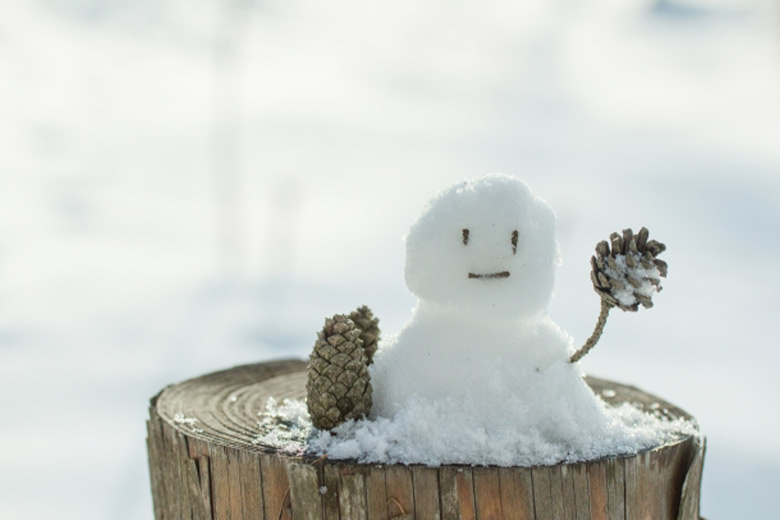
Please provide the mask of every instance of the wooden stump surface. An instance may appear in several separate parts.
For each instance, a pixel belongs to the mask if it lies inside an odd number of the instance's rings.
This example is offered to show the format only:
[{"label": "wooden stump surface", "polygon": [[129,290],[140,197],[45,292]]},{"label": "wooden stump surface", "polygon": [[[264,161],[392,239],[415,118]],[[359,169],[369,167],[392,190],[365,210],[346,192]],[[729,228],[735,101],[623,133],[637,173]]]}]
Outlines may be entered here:
[{"label": "wooden stump surface", "polygon": [[[151,401],[147,440],[155,519],[305,520],[394,519],[470,520],[505,519],[528,520],[632,520],[637,519],[698,520],[700,483],[704,451],[704,439],[690,436],[636,455],[570,464],[524,468],[360,464],[350,461],[335,461],[293,456],[257,443],[259,413],[265,409],[268,397],[304,399],[307,363],[300,360],[285,360],[237,367],[195,378],[166,388]],[[680,408],[631,386],[589,377],[586,382],[610,405],[630,402],[649,410],[660,410],[671,418],[691,417]]]}]

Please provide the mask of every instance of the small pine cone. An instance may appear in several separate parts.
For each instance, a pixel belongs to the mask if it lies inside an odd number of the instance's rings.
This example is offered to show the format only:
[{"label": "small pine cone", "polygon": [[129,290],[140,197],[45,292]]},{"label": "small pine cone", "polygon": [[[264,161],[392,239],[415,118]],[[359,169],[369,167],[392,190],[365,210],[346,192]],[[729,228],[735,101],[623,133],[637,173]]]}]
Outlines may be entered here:
[{"label": "small pine cone", "polygon": [[320,430],[329,430],[350,419],[357,419],[368,414],[372,404],[372,389],[367,364],[367,359],[360,337],[361,331],[352,320],[343,315],[336,315],[331,318],[326,319],[324,328],[319,334],[308,364],[307,405],[313,425]]},{"label": "small pine cone", "polygon": [[364,305],[351,313],[349,318],[354,321],[356,325],[361,331],[360,337],[363,343],[363,347],[367,356],[367,365],[371,364],[376,351],[380,335],[380,330],[378,326],[379,318],[375,318],[370,308]]},{"label": "small pine cone", "polygon": [[637,311],[640,304],[646,308],[653,307],[651,297],[653,293],[661,290],[660,277],[666,277],[668,269],[667,263],[655,258],[666,249],[665,245],[654,240],[648,240],[649,232],[644,226],[635,236],[631,229],[624,230],[622,235],[612,232],[609,242],[603,241],[596,246],[596,255],[591,258],[591,279],[595,290],[608,305],[620,308],[625,311]]}]

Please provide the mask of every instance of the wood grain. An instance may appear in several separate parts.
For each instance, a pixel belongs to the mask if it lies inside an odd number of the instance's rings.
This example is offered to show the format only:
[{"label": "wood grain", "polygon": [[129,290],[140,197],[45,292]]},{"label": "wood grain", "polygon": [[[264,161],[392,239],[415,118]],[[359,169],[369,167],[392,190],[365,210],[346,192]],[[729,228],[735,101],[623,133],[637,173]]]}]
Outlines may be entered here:
[{"label": "wood grain", "polygon": [[532,468],[532,480],[535,511],[535,518],[539,520],[558,520],[553,502],[552,485],[552,471],[550,467],[543,466]]},{"label": "wood grain", "polygon": [[441,520],[440,501],[440,494],[438,476],[438,470],[435,468],[420,466],[413,466],[412,470],[414,494],[415,517],[433,520]]},{"label": "wood grain", "polygon": [[574,520],[574,515],[576,507],[573,473],[570,467],[564,464],[554,468],[553,472],[556,476],[553,482],[560,483],[559,491],[556,484],[553,488],[553,494],[559,493],[559,499],[557,503],[561,509],[560,511],[562,520]]},{"label": "wood grain", "polygon": [[587,463],[587,470],[590,496],[591,514],[592,520],[608,520],[607,484],[606,475],[606,462],[601,461]]},{"label": "wood grain", "polygon": [[499,471],[498,468],[482,467],[475,467],[473,471],[474,486],[476,502],[477,518],[484,520],[499,520],[503,518],[503,513],[501,503],[501,495]]},{"label": "wood grain", "polygon": [[386,488],[387,498],[388,518],[393,519],[406,519],[413,518],[414,512],[414,495],[412,475],[411,469],[407,466],[386,466]]},{"label": "wood grain", "polygon": [[591,512],[590,493],[587,470],[586,464],[573,464],[568,466],[573,479],[574,489],[574,516],[575,520],[587,520],[592,518]]},{"label": "wood grain", "polygon": [[508,520],[529,520],[533,518],[531,514],[534,510],[534,498],[533,491],[532,470],[528,468],[499,468],[499,476],[503,519]]},{"label": "wood grain", "polygon": [[388,519],[387,502],[386,475],[384,467],[379,465],[368,466],[365,476],[366,499],[367,511],[369,520],[384,520]]},{"label": "wood grain", "polygon": [[248,520],[249,519],[257,518],[264,508],[262,494],[262,483],[260,463],[260,459],[257,454],[244,451],[239,452],[240,474],[241,474],[240,491],[242,498],[242,505],[243,517]]},{"label": "wood grain", "polygon": [[441,498],[442,520],[473,520],[476,516],[476,510],[472,469],[468,467],[443,466],[439,468],[439,477]]},{"label": "wood grain", "polygon": [[317,469],[311,465],[302,461],[298,460],[290,463],[288,467],[290,480],[290,495],[292,514],[293,520],[320,520],[323,515],[322,497],[319,491],[319,479]]},{"label": "wood grain", "polygon": [[625,520],[625,488],[623,458],[611,458],[606,461],[607,504],[608,518],[611,520]]},{"label": "wood grain", "polygon": [[367,520],[368,514],[368,510],[366,501],[365,480],[361,468],[351,467],[344,467],[341,473],[341,484],[340,489],[339,502],[341,517],[358,520]]},{"label": "wood grain", "polygon": [[319,473],[321,481],[322,496],[323,510],[323,520],[340,520],[339,503],[340,503],[339,496],[340,479],[338,466],[334,464],[325,464],[320,467]]},{"label": "wood grain", "polygon": [[266,519],[281,520],[292,520],[291,510],[290,489],[290,483],[288,473],[288,458],[275,454],[264,457],[261,469],[263,484],[263,498],[265,517]]}]

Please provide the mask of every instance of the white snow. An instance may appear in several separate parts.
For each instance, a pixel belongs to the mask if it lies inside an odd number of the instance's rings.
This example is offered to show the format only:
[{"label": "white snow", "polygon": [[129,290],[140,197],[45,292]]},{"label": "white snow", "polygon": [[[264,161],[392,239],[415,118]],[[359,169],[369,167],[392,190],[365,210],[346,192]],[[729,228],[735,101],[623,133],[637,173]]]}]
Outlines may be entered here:
[{"label": "white snow", "polygon": [[260,414],[260,419],[258,426],[260,434],[252,441],[256,444],[261,444],[276,447],[285,453],[299,454],[304,448],[298,441],[309,436],[313,428],[310,420],[305,402],[297,400],[284,399],[281,405],[272,397],[267,400],[265,411]]},{"label": "white snow", "polygon": [[174,422],[177,424],[186,426],[190,428],[194,432],[202,432],[203,430],[197,426],[196,426],[198,421],[196,418],[188,417],[184,416],[181,412],[177,412],[179,413],[174,414]]},{"label": "white snow", "polygon": [[[612,408],[599,399],[594,403],[599,412],[595,422],[557,422],[550,420],[535,421],[539,417],[545,417],[544,404],[549,402],[546,395],[534,395],[538,400],[526,403],[518,396],[511,396],[500,403],[484,403],[501,414],[511,407],[519,407],[526,411],[526,423],[513,423],[514,414],[505,414],[505,420],[487,426],[474,419],[480,415],[473,405],[461,406],[453,399],[437,402],[420,400],[403,409],[393,418],[366,419],[344,423],[331,432],[315,430],[312,426],[303,401],[286,400],[279,406],[270,398],[268,408],[261,414],[261,424],[287,424],[279,430],[280,434],[258,436],[255,442],[296,454],[327,455],[331,460],[352,459],[365,463],[420,463],[432,466],[447,464],[516,466],[544,465],[591,460],[611,455],[629,455],[676,440],[686,435],[699,435],[695,424],[681,419],[671,420],[659,410],[649,413],[627,404]],[[551,373],[571,368],[559,363]],[[539,394],[550,389],[539,384]],[[589,410],[578,414],[580,418],[588,416]],[[555,380],[554,376],[545,379]]]},{"label": "white snow", "polygon": [[[571,348],[571,340],[547,317],[547,307],[552,294],[555,268],[559,260],[554,213],[546,203],[533,195],[523,181],[506,175],[493,174],[466,182],[457,183],[441,191],[428,205],[407,236],[405,274],[408,287],[419,299],[412,319],[396,337],[382,343],[371,368],[374,402],[371,416],[389,418],[410,402],[422,399],[441,403],[450,398],[478,403],[500,402],[508,395],[528,392],[526,372],[545,371],[552,363],[566,358]],[[497,421],[491,408],[477,405],[477,422],[487,424]],[[573,376],[571,385],[584,385],[577,376]]]},{"label": "white snow", "polygon": [[[637,303],[636,293],[651,298],[658,290],[658,286],[653,281],[660,283],[660,273],[657,267],[645,268],[640,263],[641,255],[633,252],[626,253],[634,260],[634,266],[627,265],[626,255],[619,254],[614,257],[615,269],[606,264],[603,271],[608,278],[620,282],[624,288],[611,292],[622,305],[631,306]],[[629,280],[633,280],[638,286],[634,287]]]},{"label": "white snow", "polygon": [[[364,420],[342,424],[332,432],[322,432],[310,442],[310,449],[317,454],[327,454],[332,459],[356,459],[361,462],[384,463],[420,463],[432,466],[447,464],[514,466],[531,466],[592,460],[608,456],[633,454],[689,435],[699,435],[694,424],[680,419],[671,421],[644,412],[627,404],[611,409],[598,404],[598,421],[593,423],[580,421],[560,422],[550,421],[534,422],[528,413],[529,421],[523,424],[512,423],[510,419],[486,428],[474,419],[479,416],[475,403],[460,407],[454,402],[416,402],[391,419]],[[486,403],[482,406],[504,410],[513,406],[523,407],[522,399],[515,397],[501,403]],[[581,412],[580,417],[587,416],[589,411]]]},{"label": "white snow", "polygon": [[627,406],[609,410],[585,383],[580,365],[568,363],[572,340],[547,315],[558,258],[554,212],[544,201],[534,196],[524,182],[506,175],[494,174],[453,185],[439,193],[428,205],[407,236],[406,280],[409,287],[420,299],[411,320],[397,336],[381,343],[371,370],[374,400],[370,419],[337,427],[335,436],[325,432],[314,439],[310,447],[335,459],[351,458],[366,462],[493,464],[504,466],[549,464],[637,452],[669,439],[677,430],[692,431],[692,427],[666,423]]}]

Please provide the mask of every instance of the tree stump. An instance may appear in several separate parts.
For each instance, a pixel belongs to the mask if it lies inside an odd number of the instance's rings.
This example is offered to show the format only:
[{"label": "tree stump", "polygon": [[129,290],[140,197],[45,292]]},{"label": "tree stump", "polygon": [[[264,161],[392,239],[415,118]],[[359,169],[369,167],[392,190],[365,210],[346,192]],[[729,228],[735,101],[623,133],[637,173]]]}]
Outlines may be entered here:
[{"label": "tree stump", "polygon": [[[167,387],[151,401],[147,440],[155,519],[160,520],[204,519],[324,520],[374,519],[468,520],[506,519],[529,520],[636,519],[699,520],[699,494],[704,451],[704,439],[692,436],[634,455],[578,463],[533,467],[475,467],[450,465],[438,467],[369,464],[294,456],[254,443],[258,433],[258,413],[264,410],[268,398],[304,398],[307,364],[297,359],[235,367]],[[675,406],[636,388],[590,377],[586,382],[611,405],[629,401],[649,409],[662,409],[671,417],[691,417]]]}]

